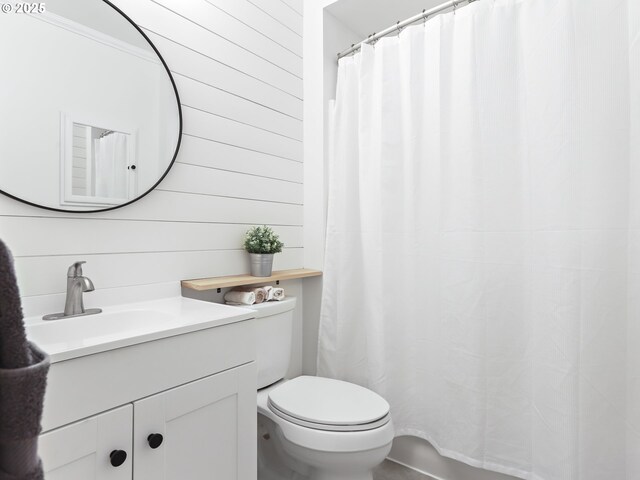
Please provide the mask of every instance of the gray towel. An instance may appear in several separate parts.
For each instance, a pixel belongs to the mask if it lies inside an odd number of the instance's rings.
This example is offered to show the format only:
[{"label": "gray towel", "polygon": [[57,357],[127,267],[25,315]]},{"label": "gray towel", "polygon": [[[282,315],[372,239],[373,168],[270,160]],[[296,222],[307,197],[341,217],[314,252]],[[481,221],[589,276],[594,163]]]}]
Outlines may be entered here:
[{"label": "gray towel", "polygon": [[44,475],[43,470],[41,464],[39,464],[38,468],[32,472],[28,474],[24,475],[11,475],[6,473],[0,472],[0,480],[44,480]]},{"label": "gray towel", "polygon": [[25,367],[31,365],[31,355],[28,347],[19,292],[13,265],[13,259],[8,249],[2,241],[0,241],[0,368],[8,369]]},{"label": "gray towel", "polygon": [[41,428],[40,424],[41,420],[47,373],[49,368],[49,357],[34,344],[30,344],[30,349],[34,362],[31,366],[15,369],[0,369],[0,432],[0,480],[38,480],[43,478],[42,467],[37,452],[37,441]]},{"label": "gray towel", "polygon": [[49,357],[35,345],[27,342],[18,288],[15,279],[12,257],[4,244],[0,241],[0,480],[43,480],[42,466],[37,454],[37,443],[40,427],[47,374],[49,367]]}]

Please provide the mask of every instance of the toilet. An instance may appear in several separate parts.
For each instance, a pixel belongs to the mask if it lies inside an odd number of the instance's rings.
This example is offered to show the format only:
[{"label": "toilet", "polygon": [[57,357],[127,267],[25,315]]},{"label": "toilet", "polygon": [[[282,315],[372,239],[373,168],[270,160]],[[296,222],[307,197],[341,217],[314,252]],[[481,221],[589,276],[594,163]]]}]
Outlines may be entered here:
[{"label": "toilet", "polygon": [[363,387],[347,382],[320,377],[302,376],[289,380],[284,379],[289,366],[292,342],[293,310],[296,304],[296,297],[288,297],[282,301],[258,304],[250,307],[256,311],[257,333],[257,354],[256,361],[258,376],[258,480],[371,480],[373,468],[382,462],[390,451],[394,433],[388,403],[379,395]]}]

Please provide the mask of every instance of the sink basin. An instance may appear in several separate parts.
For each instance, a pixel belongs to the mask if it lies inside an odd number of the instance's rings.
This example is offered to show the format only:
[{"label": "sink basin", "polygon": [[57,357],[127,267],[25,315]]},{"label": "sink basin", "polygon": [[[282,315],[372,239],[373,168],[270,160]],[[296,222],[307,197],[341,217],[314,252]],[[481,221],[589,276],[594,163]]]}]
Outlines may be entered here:
[{"label": "sink basin", "polygon": [[27,330],[30,339],[40,345],[46,350],[55,351],[72,347],[79,347],[121,338],[122,333],[126,332],[130,335],[142,335],[155,331],[163,326],[170,326],[174,317],[161,312],[149,310],[130,310],[132,311],[109,312],[83,317],[77,317],[30,325]]},{"label": "sink basin", "polygon": [[211,303],[179,297],[158,300],[104,308],[102,313],[50,321],[45,321],[37,317],[25,319],[28,338],[49,354],[52,363],[154,340],[245,320],[255,317],[255,312],[247,309]]}]

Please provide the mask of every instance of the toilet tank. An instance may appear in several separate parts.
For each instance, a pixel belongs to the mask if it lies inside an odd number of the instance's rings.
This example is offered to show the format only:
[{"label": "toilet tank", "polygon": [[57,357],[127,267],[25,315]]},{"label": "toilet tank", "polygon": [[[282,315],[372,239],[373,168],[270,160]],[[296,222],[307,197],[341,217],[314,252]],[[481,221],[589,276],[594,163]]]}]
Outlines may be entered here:
[{"label": "toilet tank", "polygon": [[260,304],[252,305],[251,309],[256,311],[256,334],[257,342],[256,361],[258,381],[258,389],[270,385],[285,377],[289,367],[292,347],[293,313],[296,303],[296,297],[286,297],[282,300],[266,302]]}]

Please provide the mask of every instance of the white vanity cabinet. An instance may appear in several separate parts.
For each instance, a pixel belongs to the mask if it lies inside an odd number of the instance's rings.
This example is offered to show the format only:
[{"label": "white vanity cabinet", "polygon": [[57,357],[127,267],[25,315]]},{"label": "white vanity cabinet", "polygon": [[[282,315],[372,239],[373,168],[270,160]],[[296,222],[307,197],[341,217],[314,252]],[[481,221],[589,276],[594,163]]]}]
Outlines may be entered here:
[{"label": "white vanity cabinet", "polygon": [[[209,319],[209,309],[226,309],[231,307],[194,305],[195,300],[176,300],[181,305],[180,329],[171,330],[169,335],[154,335],[139,343],[128,342],[73,353],[68,349],[53,354],[44,405],[43,426],[39,449],[47,480],[255,480],[257,475],[255,333],[254,312],[239,309],[223,310],[218,323],[189,324],[185,329],[185,310],[190,307]],[[230,312],[238,312],[234,318],[222,317]]]},{"label": "white vanity cabinet", "polygon": [[134,448],[134,479],[174,480],[193,479],[209,480],[220,479],[246,479],[255,478],[256,451],[253,446],[256,442],[254,428],[256,413],[255,369],[253,363],[218,374],[134,403],[134,424],[133,428]]},{"label": "white vanity cabinet", "polygon": [[242,480],[255,478],[255,434],[251,422],[255,423],[255,369],[252,363],[184,385],[116,409],[43,434],[40,440],[40,450],[47,480],[127,480],[136,479],[171,480],[207,480],[211,479]]},{"label": "white vanity cabinet", "polygon": [[[132,473],[132,462],[131,458],[132,446],[131,428],[133,420],[133,405],[128,405],[52,431],[41,435],[39,442],[39,449],[45,472],[45,480],[130,480]],[[109,456],[113,453],[114,461],[124,458],[124,463],[117,468],[111,465]]]}]

